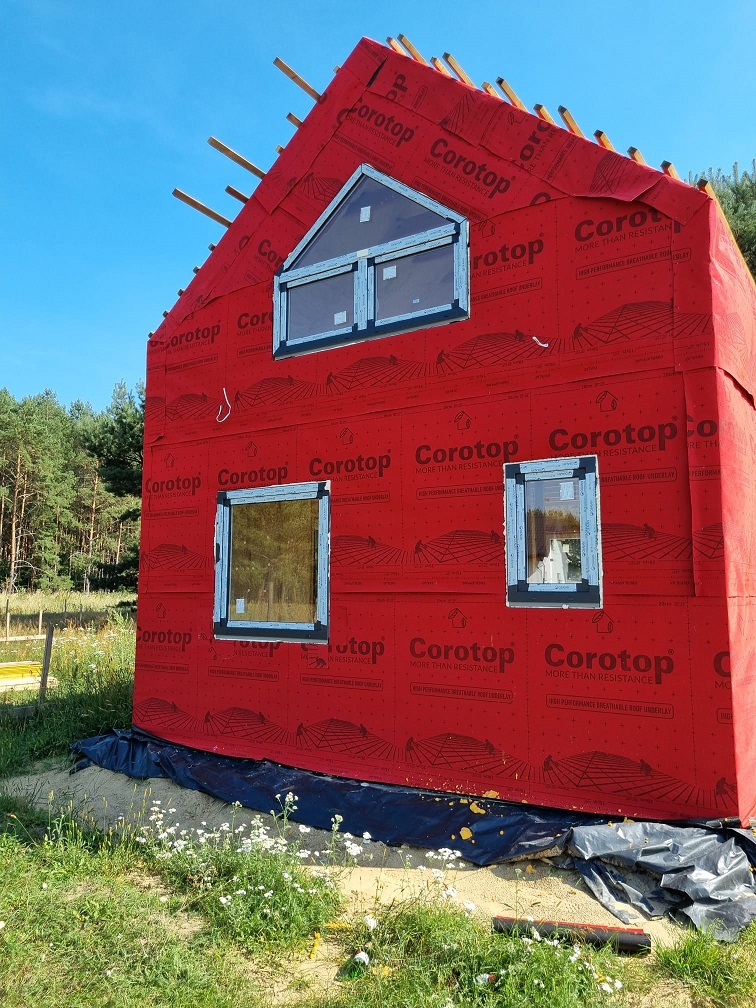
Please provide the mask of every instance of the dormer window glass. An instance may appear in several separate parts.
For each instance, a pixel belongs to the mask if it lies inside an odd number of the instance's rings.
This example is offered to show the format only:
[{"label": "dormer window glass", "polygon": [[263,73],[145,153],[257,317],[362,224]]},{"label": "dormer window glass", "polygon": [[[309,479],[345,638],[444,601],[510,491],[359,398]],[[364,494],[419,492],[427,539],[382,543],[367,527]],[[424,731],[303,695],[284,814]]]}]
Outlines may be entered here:
[{"label": "dormer window glass", "polygon": [[469,316],[469,281],[468,222],[463,216],[364,164],[358,169],[335,200],[288,257],[275,279],[274,306],[274,357],[282,357],[449,322]]}]

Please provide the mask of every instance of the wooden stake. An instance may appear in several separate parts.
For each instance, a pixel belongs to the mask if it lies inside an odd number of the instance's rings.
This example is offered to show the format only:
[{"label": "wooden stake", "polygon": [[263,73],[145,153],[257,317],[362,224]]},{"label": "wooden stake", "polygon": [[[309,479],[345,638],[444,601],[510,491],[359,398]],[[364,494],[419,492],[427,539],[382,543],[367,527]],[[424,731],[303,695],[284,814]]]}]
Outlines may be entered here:
[{"label": "wooden stake", "polygon": [[302,121],[296,116],[293,113],[289,112],[286,117],[288,121],[298,128],[302,125]]},{"label": "wooden stake", "polygon": [[454,73],[463,83],[475,88],[475,84],[469,76],[463,69],[457,60],[453,56],[453,55],[447,52],[443,54],[443,58]]},{"label": "wooden stake", "polygon": [[244,194],[232,186],[228,185],[225,190],[225,192],[241,202],[246,203],[250,197],[244,195]]},{"label": "wooden stake", "polygon": [[661,169],[667,176],[676,180],[681,180],[679,175],[674,166],[671,162],[667,161],[663,161],[661,164]]},{"label": "wooden stake", "polygon": [[276,67],[281,71],[315,101],[319,101],[322,96],[308,83],[281,59],[277,56],[273,62]]},{"label": "wooden stake", "polygon": [[498,77],[496,82],[511,104],[523,111],[527,111],[527,109],[516,93],[507,82],[502,77]]},{"label": "wooden stake", "polygon": [[444,63],[433,55],[430,59],[430,63],[436,70],[440,72],[446,76],[451,78],[453,76],[450,70],[446,67]]},{"label": "wooden stake", "polygon": [[186,204],[196,210],[225,227],[229,227],[232,222],[230,219],[226,218],[187,194],[178,189],[174,189],[172,195]]},{"label": "wooden stake", "polygon": [[251,173],[260,179],[264,178],[266,173],[264,171],[217,139],[211,136],[208,140],[208,144]]},{"label": "wooden stake", "polygon": [[548,123],[555,126],[557,125],[555,121],[546,109],[544,105],[538,103],[534,105],[534,111],[539,118]]},{"label": "wooden stake", "polygon": [[607,150],[611,151],[615,151],[615,148],[605,133],[601,130],[594,131],[594,136],[598,144]]},{"label": "wooden stake", "polygon": [[424,65],[428,65],[428,63],[409,39],[405,35],[400,33],[398,36],[398,40],[410,54],[412,58]]},{"label": "wooden stake", "polygon": [[634,161],[639,164],[646,166],[647,162],[646,161],[639,150],[635,147],[629,147],[627,152],[629,157]]},{"label": "wooden stake", "polygon": [[47,627],[45,639],[44,653],[41,674],[38,703],[41,706],[44,701],[47,687],[53,639],[54,625],[51,624]]},{"label": "wooden stake", "polygon": [[569,111],[565,106],[560,105],[558,108],[558,113],[569,131],[575,135],[585,139],[584,134]]}]

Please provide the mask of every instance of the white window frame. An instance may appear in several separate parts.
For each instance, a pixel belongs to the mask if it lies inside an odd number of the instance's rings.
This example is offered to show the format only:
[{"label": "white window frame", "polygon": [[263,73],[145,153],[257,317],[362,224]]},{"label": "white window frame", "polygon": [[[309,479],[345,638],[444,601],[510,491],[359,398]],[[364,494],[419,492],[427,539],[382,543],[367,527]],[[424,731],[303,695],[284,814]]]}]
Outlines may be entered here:
[{"label": "white window frame", "polygon": [[[330,481],[322,481],[236,490],[218,493],[215,532],[215,556],[216,560],[214,618],[214,636],[218,638],[319,643],[327,643],[329,626],[330,511]],[[307,499],[318,499],[318,542],[316,588],[316,617],[314,623],[228,620],[230,583],[231,537],[231,509],[238,505]]]},{"label": "white window frame", "polygon": [[[506,528],[506,602],[508,606],[524,606],[548,608],[601,608],[603,578],[601,550],[599,484],[598,475],[598,459],[596,454],[516,463],[505,463],[504,470]],[[527,556],[525,486],[530,481],[578,478],[582,583],[527,583]]]},{"label": "white window frame", "polygon": [[[286,259],[274,280],[273,357],[278,358],[410,331],[469,317],[469,224],[464,216],[378,171],[364,163],[355,172],[335,199]],[[298,268],[292,266],[321,229],[338,210],[355,186],[366,175],[446,219],[448,223],[433,229],[372,247],[358,249],[338,257]],[[374,268],[404,257],[448,245],[454,248],[454,298],[452,303],[377,321],[374,316]],[[288,293],[291,289],[351,271],[355,275],[354,286],[353,324],[295,339],[288,339]]]}]

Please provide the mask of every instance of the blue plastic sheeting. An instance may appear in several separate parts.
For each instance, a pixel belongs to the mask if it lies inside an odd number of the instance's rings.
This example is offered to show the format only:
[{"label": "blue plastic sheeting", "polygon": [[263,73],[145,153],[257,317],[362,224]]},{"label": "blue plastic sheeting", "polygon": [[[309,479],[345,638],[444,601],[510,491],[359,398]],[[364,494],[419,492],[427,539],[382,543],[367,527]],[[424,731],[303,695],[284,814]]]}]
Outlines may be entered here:
[{"label": "blue plastic sheeting", "polygon": [[290,819],[328,832],[336,815],[343,816],[342,829],[356,835],[368,832],[373,839],[392,845],[459,849],[466,860],[478,865],[488,865],[550,851],[559,866],[576,869],[599,901],[624,923],[631,923],[630,913],[617,902],[628,903],[650,918],[673,912],[699,927],[714,927],[719,938],[731,940],[756,917],[756,886],[751,868],[756,866],[756,837],[753,831],[733,827],[725,821],[689,824],[611,822],[608,817],[338,778],[256,760],[227,757],[168,743],[136,730],[116,730],[108,734],[77,742],[70,749],[78,758],[73,772],[93,764],[137,778],[166,777],[181,785],[264,813],[281,806],[277,796],[292,791],[299,797]]},{"label": "blue plastic sheeting", "polygon": [[[280,807],[276,796],[292,791],[299,797],[291,819],[317,829],[331,830],[334,815],[343,816],[342,830],[359,836],[367,830],[373,839],[392,845],[408,845],[434,849],[450,847],[461,850],[465,859],[479,865],[489,865],[524,855],[534,855],[556,847],[562,850],[573,826],[606,823],[607,817],[420,790],[322,775],[269,762],[222,756],[168,743],[135,730],[118,730],[73,744],[70,751],[79,758],[74,769],[83,769],[91,763],[136,778],[167,777],[185,787],[205,792],[229,803],[237,801],[248,808],[264,812]],[[468,840],[460,839],[465,828],[471,832]],[[471,811],[473,801],[480,812]]]}]

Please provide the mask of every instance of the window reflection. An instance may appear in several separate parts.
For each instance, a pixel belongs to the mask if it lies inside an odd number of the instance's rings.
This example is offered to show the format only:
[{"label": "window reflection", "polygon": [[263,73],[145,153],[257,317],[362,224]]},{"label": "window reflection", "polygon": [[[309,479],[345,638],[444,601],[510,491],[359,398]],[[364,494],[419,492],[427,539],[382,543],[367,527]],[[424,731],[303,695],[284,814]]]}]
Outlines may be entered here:
[{"label": "window reflection", "polygon": [[358,249],[373,247],[430,230],[446,224],[446,219],[411,199],[387,187],[375,179],[366,176],[362,179],[313,241],[291,265],[296,268],[323,262],[352,252]]},{"label": "window reflection", "polygon": [[315,623],[317,607],[317,583],[318,499],[304,499],[241,504],[231,507],[230,579],[227,618],[228,622]]},{"label": "window reflection", "polygon": [[303,339],[315,333],[327,333],[353,326],[354,320],[354,271],[345,273],[290,288],[288,303],[288,339],[293,340]]},{"label": "window reflection", "polygon": [[537,480],[526,482],[525,489],[527,581],[532,584],[545,583],[558,584],[579,583],[582,579],[580,510],[579,505],[579,480],[575,478]]},{"label": "window reflection", "polygon": [[450,245],[441,247],[375,265],[375,320],[379,321],[451,304],[454,299],[454,248]]}]

